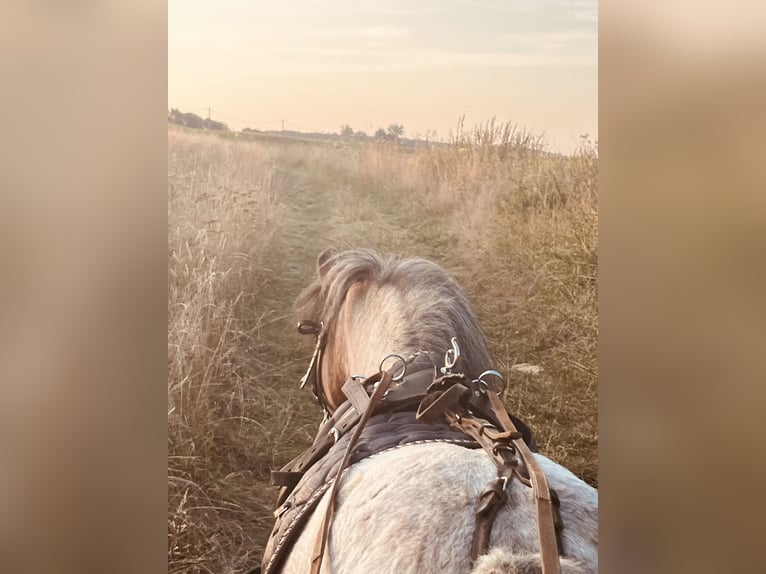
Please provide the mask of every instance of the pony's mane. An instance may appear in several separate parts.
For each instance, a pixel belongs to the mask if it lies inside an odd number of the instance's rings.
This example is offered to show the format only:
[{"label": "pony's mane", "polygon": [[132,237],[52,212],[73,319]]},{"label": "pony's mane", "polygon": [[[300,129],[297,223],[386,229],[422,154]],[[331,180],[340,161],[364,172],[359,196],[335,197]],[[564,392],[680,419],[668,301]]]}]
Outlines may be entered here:
[{"label": "pony's mane", "polygon": [[392,349],[388,352],[423,351],[443,353],[449,348],[451,337],[457,337],[461,348],[462,368],[468,375],[477,376],[481,371],[490,368],[491,362],[485,339],[469,301],[457,281],[435,263],[419,258],[384,258],[369,250],[355,250],[321,255],[318,266],[318,278],[300,294],[295,306],[296,314],[299,318],[323,322],[327,328],[329,338],[333,336],[336,320],[349,289],[356,282],[365,281],[379,287],[392,287],[406,311],[407,319],[397,337],[404,348]]}]

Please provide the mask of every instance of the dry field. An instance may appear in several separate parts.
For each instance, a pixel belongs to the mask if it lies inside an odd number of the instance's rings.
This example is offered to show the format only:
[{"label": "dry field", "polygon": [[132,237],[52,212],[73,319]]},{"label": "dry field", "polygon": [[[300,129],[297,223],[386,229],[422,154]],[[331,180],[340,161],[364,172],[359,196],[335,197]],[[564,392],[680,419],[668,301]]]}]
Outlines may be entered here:
[{"label": "dry field", "polygon": [[[495,364],[509,382],[505,398],[510,410],[530,424],[544,453],[597,486],[597,148],[587,141],[571,158],[547,154],[538,139],[512,125],[491,124],[459,134],[454,145],[406,152],[391,144],[340,145],[277,139],[247,141],[168,126],[168,553],[169,573],[209,572],[219,574],[246,572],[257,564],[271,525],[275,490],[268,486],[268,473],[308,447],[321,416],[308,391],[298,392],[297,385],[311,354],[310,342],[295,334],[291,303],[313,276],[316,255],[327,247],[373,247],[381,252],[430,258],[456,274],[474,303],[492,346]],[[522,362],[543,367],[537,375],[511,369]]]}]

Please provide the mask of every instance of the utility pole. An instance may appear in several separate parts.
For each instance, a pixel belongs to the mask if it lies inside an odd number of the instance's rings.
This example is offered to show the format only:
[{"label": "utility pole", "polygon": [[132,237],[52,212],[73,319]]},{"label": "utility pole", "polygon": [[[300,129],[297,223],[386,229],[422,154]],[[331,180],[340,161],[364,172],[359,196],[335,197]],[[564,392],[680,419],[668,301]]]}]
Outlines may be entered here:
[{"label": "utility pole", "polygon": [[284,119],[282,119],[281,122],[281,131],[284,132]]},{"label": "utility pole", "polygon": [[208,107],[208,118],[210,121],[211,117],[211,109],[212,108]]}]

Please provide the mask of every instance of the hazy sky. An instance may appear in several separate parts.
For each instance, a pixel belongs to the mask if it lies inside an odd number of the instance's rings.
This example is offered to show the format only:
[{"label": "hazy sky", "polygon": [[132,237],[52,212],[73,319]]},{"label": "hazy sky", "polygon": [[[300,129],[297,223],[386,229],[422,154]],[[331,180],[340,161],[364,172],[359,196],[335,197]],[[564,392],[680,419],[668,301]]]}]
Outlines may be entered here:
[{"label": "hazy sky", "polygon": [[293,0],[264,2],[249,0],[169,0],[168,68],[168,106],[206,116],[210,106],[213,119],[224,121],[234,128],[279,129],[282,118],[286,129],[337,132],[341,123],[369,133],[393,123],[402,123],[409,137],[434,129],[445,138],[463,114],[468,126],[496,117],[501,121],[511,120],[538,134],[544,133],[553,149],[570,150],[584,132],[597,139],[597,1],[531,0],[425,0],[409,1]]}]

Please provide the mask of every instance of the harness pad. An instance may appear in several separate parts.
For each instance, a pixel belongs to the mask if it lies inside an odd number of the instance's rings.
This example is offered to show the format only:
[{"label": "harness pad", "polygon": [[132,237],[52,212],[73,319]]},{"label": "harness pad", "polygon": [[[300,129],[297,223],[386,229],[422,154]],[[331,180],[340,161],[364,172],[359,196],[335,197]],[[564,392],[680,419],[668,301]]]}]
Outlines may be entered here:
[{"label": "harness pad", "polygon": [[[282,505],[275,511],[276,521],[266,547],[262,563],[262,574],[273,574],[278,572],[303,527],[321,498],[332,484],[351,437],[351,433],[345,433],[323,457],[309,468]],[[383,412],[372,416],[363,430],[359,441],[351,455],[350,466],[368,457],[405,445],[444,442],[471,448],[480,448],[479,444],[462,432],[452,428],[446,423],[425,424],[415,419],[415,412],[410,411]]]}]

